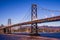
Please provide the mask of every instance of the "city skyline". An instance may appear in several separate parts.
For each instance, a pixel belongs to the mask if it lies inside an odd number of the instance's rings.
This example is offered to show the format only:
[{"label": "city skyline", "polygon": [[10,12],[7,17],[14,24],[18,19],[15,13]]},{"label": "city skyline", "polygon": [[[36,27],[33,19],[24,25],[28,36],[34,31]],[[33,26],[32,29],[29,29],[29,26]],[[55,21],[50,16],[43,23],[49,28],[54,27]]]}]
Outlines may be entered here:
[{"label": "city skyline", "polygon": [[[59,0],[13,0],[5,1],[7,0],[3,1],[0,1],[0,24],[2,24],[7,25],[9,17],[10,19],[11,17],[12,23],[13,24],[20,23],[21,22],[28,21],[32,20],[30,19],[31,13],[31,5],[33,4],[37,4],[37,9],[38,7],[37,11],[38,9],[37,13],[38,15],[38,19],[42,19],[46,17],[59,16],[60,14],[60,12],[53,12],[52,13],[49,11],[45,11],[41,10],[41,7],[53,10],[59,10],[60,11],[60,7],[59,9],[60,5],[59,6],[60,2]],[[57,23],[53,25],[57,25],[58,24],[59,26],[60,21]],[[30,16],[27,18],[27,17],[24,19],[25,14],[26,16]],[[51,22],[50,24],[52,25]],[[42,15],[43,15],[43,16],[42,17]],[[27,20],[27,19],[28,19],[29,20]],[[48,25],[49,25],[49,24],[48,23]]]}]

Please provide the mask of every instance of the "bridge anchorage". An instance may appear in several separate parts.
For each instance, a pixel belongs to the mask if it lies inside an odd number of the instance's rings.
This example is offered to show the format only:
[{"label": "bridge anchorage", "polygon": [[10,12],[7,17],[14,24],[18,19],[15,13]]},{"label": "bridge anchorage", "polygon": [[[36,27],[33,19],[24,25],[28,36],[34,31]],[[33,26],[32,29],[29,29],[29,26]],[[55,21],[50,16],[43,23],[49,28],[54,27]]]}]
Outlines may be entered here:
[{"label": "bridge anchorage", "polygon": [[[31,21],[33,21],[37,19],[37,5],[36,4],[32,4],[31,11]],[[30,35],[35,36],[40,35],[38,34],[38,30],[37,23],[35,21],[32,25],[31,23],[31,31]]]}]

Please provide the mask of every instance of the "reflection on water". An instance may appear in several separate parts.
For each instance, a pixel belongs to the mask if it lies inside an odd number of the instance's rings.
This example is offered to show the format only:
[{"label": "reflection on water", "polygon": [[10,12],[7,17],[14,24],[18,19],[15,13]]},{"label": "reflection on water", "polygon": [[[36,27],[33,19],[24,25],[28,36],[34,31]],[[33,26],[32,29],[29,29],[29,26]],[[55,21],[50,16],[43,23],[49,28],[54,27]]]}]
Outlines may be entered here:
[{"label": "reflection on water", "polygon": [[59,38],[52,38],[48,37],[36,36],[32,36],[26,35],[22,35],[10,34],[0,34],[0,40],[60,40]]},{"label": "reflection on water", "polygon": [[[41,32],[39,33],[40,35],[38,36],[44,37],[55,38],[60,38],[60,32],[51,33],[47,32]],[[11,34],[22,35],[29,35],[29,33],[25,33],[27,32],[23,33],[13,33]]]}]

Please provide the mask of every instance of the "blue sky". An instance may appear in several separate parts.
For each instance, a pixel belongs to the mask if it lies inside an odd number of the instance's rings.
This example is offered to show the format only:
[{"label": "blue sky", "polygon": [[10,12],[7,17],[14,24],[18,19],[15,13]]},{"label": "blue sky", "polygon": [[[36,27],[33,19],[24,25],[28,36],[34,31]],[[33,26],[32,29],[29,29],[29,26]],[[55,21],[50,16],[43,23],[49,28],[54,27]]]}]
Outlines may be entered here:
[{"label": "blue sky", "polygon": [[[13,24],[14,24],[26,21],[30,21],[31,19],[31,5],[33,4],[37,4],[37,9],[38,9],[37,13],[38,15],[38,19],[41,19],[47,17],[57,16],[60,15],[60,12],[54,12],[56,11],[52,12],[45,10],[41,10],[41,6],[42,8],[46,8],[52,10],[60,10],[60,0],[0,0],[0,24],[2,24],[7,25],[9,17],[10,19],[11,17],[12,23]],[[55,23],[58,24],[59,24],[59,22]]]}]

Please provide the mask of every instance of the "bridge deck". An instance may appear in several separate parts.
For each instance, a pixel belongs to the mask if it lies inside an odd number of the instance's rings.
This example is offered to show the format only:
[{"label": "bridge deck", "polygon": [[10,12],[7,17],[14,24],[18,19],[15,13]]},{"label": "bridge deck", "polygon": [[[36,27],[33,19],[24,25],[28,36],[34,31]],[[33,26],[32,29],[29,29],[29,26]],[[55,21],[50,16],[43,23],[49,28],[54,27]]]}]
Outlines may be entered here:
[{"label": "bridge deck", "polygon": [[60,21],[60,16],[55,16],[57,17],[54,17],[42,19],[31,21],[20,23],[12,25],[8,26],[10,27],[6,26],[2,28],[0,28],[0,29],[12,27],[23,25],[31,24],[36,23],[40,23],[49,22],[56,21]]}]

